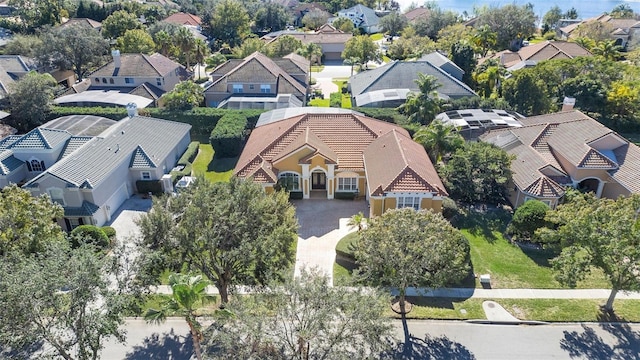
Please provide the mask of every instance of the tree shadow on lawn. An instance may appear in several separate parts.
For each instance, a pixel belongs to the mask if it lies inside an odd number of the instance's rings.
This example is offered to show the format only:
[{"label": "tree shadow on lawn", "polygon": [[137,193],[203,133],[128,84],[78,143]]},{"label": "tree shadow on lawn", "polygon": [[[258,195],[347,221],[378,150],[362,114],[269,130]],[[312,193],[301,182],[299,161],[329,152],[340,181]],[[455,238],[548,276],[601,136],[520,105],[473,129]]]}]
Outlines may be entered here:
[{"label": "tree shadow on lawn", "polygon": [[632,330],[624,318],[619,317],[613,313],[602,310],[598,316],[598,321],[602,322],[601,327],[616,338],[618,343],[614,345],[606,343],[604,339],[598,335],[593,327],[585,324],[581,325],[585,332],[579,333],[576,331],[570,332],[564,330],[564,338],[560,341],[560,345],[563,350],[567,351],[571,358],[606,359],[640,359],[640,332]]},{"label": "tree shadow on lawn", "polygon": [[532,260],[539,266],[544,267],[551,267],[550,260],[556,257],[558,253],[550,249],[538,248],[531,247],[524,245],[517,245],[521,248],[522,252],[526,255]]},{"label": "tree shadow on lawn", "polygon": [[508,211],[501,208],[491,208],[485,211],[479,211],[472,207],[461,211],[452,221],[453,225],[459,229],[465,229],[476,236],[481,236],[486,239],[489,243],[493,243],[497,238],[494,232],[504,233],[508,224],[511,220],[512,214]]},{"label": "tree shadow on lawn", "polygon": [[[43,350],[44,342],[39,341],[37,342],[26,346],[20,349],[14,349],[6,348],[0,344],[0,359],[30,359],[35,357],[37,353]],[[44,354],[38,354],[41,356]]]},{"label": "tree shadow on lawn", "polygon": [[181,335],[175,334],[173,328],[169,333],[157,334],[157,333],[145,338],[143,344],[134,346],[134,350],[127,354],[126,360],[168,359],[177,360],[188,360],[192,358],[193,352],[193,343],[190,334]]},{"label": "tree shadow on lawn", "polygon": [[403,343],[398,343],[392,350],[381,355],[381,359],[423,360],[424,359],[448,359],[471,360],[476,358],[464,345],[450,340],[447,336],[435,337],[426,334],[424,339],[410,335],[408,341]]},{"label": "tree shadow on lawn", "polygon": [[227,158],[219,157],[215,152],[212,161],[208,164],[207,171],[212,172],[218,172],[220,173],[229,171],[234,169],[238,161],[239,157],[231,157]]}]

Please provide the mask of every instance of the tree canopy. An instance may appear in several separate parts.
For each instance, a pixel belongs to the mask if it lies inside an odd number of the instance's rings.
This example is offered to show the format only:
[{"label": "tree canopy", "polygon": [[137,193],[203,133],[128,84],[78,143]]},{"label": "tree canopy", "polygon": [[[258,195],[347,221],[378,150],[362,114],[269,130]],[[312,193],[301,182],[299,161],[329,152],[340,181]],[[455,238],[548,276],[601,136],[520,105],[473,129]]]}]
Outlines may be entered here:
[{"label": "tree canopy", "polygon": [[432,121],[439,112],[441,107],[441,103],[436,91],[441,85],[434,76],[417,73],[418,77],[415,81],[419,88],[420,92],[416,93],[410,93],[407,97],[405,103],[400,106],[399,109],[402,113],[406,114],[411,122],[427,125]]},{"label": "tree canopy", "polygon": [[240,45],[250,32],[250,19],[247,12],[241,3],[235,0],[223,0],[218,3],[210,20],[205,29],[209,36],[213,38],[213,43],[214,50],[220,48],[225,44],[234,47]]},{"label": "tree canopy", "polygon": [[390,36],[394,37],[399,35],[404,29],[407,26],[408,22],[406,17],[398,12],[392,12],[385,16],[380,19],[380,25],[384,31]]},{"label": "tree canopy", "polygon": [[185,263],[207,277],[218,288],[223,302],[228,302],[229,287],[238,284],[248,285],[268,283],[272,279],[281,277],[283,271],[290,266],[294,258],[292,245],[296,237],[297,225],[294,208],[288,201],[288,196],[284,191],[267,195],[259,184],[234,178],[227,183],[212,183],[200,178],[185,191],[180,192],[178,196],[155,199],[152,210],[139,220],[142,235],[143,261],[142,277],[155,277],[168,268],[179,272]]},{"label": "tree canopy", "polygon": [[42,124],[46,118],[51,108],[51,103],[54,97],[54,88],[57,84],[54,78],[48,74],[40,74],[32,71],[10,86],[9,99],[9,108],[12,115],[9,124],[22,131],[28,131]]},{"label": "tree canopy", "polygon": [[102,33],[105,38],[116,39],[124,35],[127,30],[141,29],[142,25],[135,14],[129,12],[124,10],[119,10],[108,16],[102,23]]},{"label": "tree canopy", "polygon": [[435,120],[428,125],[420,127],[413,136],[414,141],[418,142],[424,147],[433,163],[440,161],[443,154],[451,152],[463,147],[465,144],[464,138],[460,135],[452,125],[443,123],[442,121]]},{"label": "tree canopy", "polygon": [[255,14],[255,18],[254,25],[256,32],[265,33],[276,31],[283,30],[290,21],[290,16],[287,11],[287,9],[283,6],[274,2],[269,2],[262,5]]},{"label": "tree canopy", "polygon": [[514,3],[505,5],[501,7],[491,7],[479,14],[478,21],[478,26],[487,25],[497,34],[497,38],[496,42],[498,47],[503,49],[508,48],[512,48],[518,50],[522,43],[522,41],[527,39],[535,33],[537,19],[532,5],[528,4],[520,6]]},{"label": "tree canopy", "polygon": [[151,54],[155,52],[156,46],[150,34],[146,30],[140,29],[134,29],[130,30],[127,30],[121,37],[117,38],[116,43],[117,48],[123,53],[138,53]]},{"label": "tree canopy", "polygon": [[353,37],[346,42],[345,48],[341,55],[343,59],[350,59],[356,63],[363,65],[366,69],[366,64],[370,61],[376,61],[380,59],[380,55],[378,51],[378,48],[367,34]]},{"label": "tree canopy", "polygon": [[166,107],[170,110],[188,110],[201,105],[204,100],[204,90],[200,85],[190,81],[184,81],[176,85],[173,90],[165,94],[162,98]]}]

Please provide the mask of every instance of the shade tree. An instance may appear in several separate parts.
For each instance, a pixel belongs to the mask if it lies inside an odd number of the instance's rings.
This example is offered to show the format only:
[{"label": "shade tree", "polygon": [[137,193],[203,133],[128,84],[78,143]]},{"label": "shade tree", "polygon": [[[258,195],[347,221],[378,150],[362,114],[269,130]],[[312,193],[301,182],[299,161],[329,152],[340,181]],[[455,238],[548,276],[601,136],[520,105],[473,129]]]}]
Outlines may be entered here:
[{"label": "shade tree", "polygon": [[212,48],[215,50],[219,49],[225,44],[233,48],[241,44],[244,39],[250,34],[250,18],[244,6],[239,2],[235,0],[222,0],[216,6],[211,17],[204,30],[212,39]]},{"label": "shade tree", "polygon": [[490,7],[485,11],[481,12],[478,17],[478,26],[486,25],[497,34],[496,46],[501,49],[512,49],[517,50],[521,47],[522,41],[532,36],[536,30],[536,22],[537,18],[533,10],[533,6],[529,4],[519,6],[514,3],[505,5],[501,7]]},{"label": "shade tree", "polygon": [[107,17],[102,23],[102,33],[105,38],[112,39],[116,39],[124,35],[127,30],[140,29],[142,28],[142,23],[140,22],[135,14],[124,10],[118,10]]},{"label": "shade tree", "polygon": [[27,74],[9,87],[9,108],[12,115],[10,120],[6,122],[21,131],[28,131],[44,123],[51,109],[54,96],[54,89],[57,85],[55,79],[49,74],[40,74],[33,71]]}]

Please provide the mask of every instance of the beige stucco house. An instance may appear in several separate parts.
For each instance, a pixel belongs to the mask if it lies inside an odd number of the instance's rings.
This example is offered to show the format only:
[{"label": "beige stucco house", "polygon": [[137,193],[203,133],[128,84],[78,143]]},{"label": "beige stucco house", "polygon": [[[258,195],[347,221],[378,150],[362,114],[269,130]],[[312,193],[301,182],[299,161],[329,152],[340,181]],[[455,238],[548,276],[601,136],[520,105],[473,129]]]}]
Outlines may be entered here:
[{"label": "beige stucco house", "polygon": [[509,189],[509,199],[515,208],[530,199],[538,199],[555,208],[565,191],[565,187],[570,186],[594,192],[598,197],[615,198],[640,192],[640,148],[598,122],[579,111],[575,110],[521,119],[522,127],[493,130],[481,136],[481,140],[495,144],[516,157],[512,162],[513,182]]},{"label": "beige stucco house", "polygon": [[235,175],[261,183],[267,192],[272,192],[278,183],[306,199],[319,197],[329,199],[340,198],[347,194],[363,197],[370,203],[370,216],[378,216],[388,209],[408,207],[441,211],[442,199],[447,193],[424,148],[413,141],[406,130],[394,124],[367,117],[359,113],[340,109],[301,108],[280,112],[281,116],[267,114],[261,119],[249,138],[234,171]]}]

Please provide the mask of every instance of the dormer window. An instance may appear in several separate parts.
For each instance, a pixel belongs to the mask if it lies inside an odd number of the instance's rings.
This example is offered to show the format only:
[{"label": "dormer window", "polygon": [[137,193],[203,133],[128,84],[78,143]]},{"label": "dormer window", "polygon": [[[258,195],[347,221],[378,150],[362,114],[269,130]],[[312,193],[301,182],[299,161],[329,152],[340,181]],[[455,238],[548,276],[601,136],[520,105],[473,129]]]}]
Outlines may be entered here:
[{"label": "dormer window", "polygon": [[41,161],[37,159],[33,159],[27,162],[26,163],[29,172],[41,172],[45,170],[45,166],[44,161]]}]

